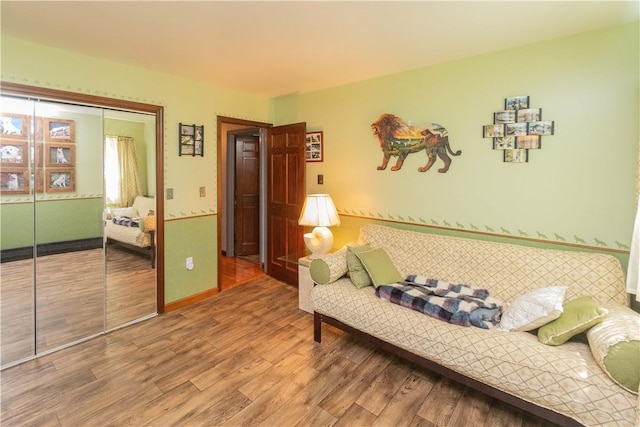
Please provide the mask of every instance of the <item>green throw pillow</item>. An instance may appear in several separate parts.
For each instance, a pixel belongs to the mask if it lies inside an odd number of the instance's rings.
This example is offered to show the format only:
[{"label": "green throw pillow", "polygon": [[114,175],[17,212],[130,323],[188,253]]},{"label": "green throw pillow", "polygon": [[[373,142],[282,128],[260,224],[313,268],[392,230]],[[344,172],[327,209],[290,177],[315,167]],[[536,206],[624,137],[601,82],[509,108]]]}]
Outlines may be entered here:
[{"label": "green throw pillow", "polygon": [[371,250],[370,244],[365,244],[361,246],[347,246],[347,254],[346,258],[349,275],[352,282],[357,288],[361,288],[372,285],[371,278],[361,262],[356,255],[357,253]]},{"label": "green throw pillow", "polygon": [[347,250],[345,246],[339,250],[333,253],[321,256],[321,258],[313,259],[310,264],[309,268],[311,276],[315,284],[328,284],[334,282],[346,274],[347,270],[346,256]]},{"label": "green throw pillow", "polygon": [[607,310],[603,308],[589,296],[583,296],[564,304],[563,311],[559,318],[539,328],[538,333],[538,338],[540,342],[549,345],[560,345],[564,343],[574,336],[586,331],[595,325],[603,321],[607,314]]},{"label": "green throw pillow", "polygon": [[404,280],[393,264],[387,253],[382,248],[378,248],[369,251],[359,252],[355,254],[360,260],[369,274],[373,283],[374,287],[376,287],[393,283]]},{"label": "green throw pillow", "polygon": [[593,327],[586,333],[593,356],[600,367],[620,386],[632,393],[637,394],[640,386],[640,315],[627,307],[619,305],[609,305],[607,318],[599,324]]},{"label": "green throw pillow", "polygon": [[640,364],[639,360],[640,350],[640,341],[630,341],[620,342],[608,348],[608,353],[604,358],[603,362],[606,373],[610,375],[616,382],[626,389],[633,393],[637,393],[640,386]]}]

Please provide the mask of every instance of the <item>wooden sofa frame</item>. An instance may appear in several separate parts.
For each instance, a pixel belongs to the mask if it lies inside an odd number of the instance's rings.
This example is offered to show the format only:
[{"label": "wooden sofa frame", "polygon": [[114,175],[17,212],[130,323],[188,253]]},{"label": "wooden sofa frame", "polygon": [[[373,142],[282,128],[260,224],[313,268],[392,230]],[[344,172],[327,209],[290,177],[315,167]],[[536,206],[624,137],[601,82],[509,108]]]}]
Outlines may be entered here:
[{"label": "wooden sofa frame", "polygon": [[463,375],[428,359],[419,356],[407,350],[345,324],[336,319],[314,311],[314,341],[321,344],[321,326],[323,322],[349,333],[357,338],[362,339],[386,351],[459,383],[483,393],[489,396],[561,426],[583,426],[577,421],[564,415],[524,400],[476,380]]}]

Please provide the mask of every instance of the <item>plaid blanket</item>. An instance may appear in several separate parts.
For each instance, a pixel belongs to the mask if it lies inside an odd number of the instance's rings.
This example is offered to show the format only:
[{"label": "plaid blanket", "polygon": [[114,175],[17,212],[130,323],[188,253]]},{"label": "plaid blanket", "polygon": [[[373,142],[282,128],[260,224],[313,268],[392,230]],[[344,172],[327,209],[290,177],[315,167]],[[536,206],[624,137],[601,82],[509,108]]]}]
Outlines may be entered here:
[{"label": "plaid blanket", "polygon": [[113,223],[118,225],[130,227],[135,227],[139,228],[139,218],[119,217],[121,218],[113,218]]},{"label": "plaid blanket", "polygon": [[402,306],[450,323],[463,326],[474,326],[485,329],[489,329],[499,324],[502,313],[502,302],[490,296],[487,290],[475,288],[462,284],[454,284],[443,281],[410,274],[404,281],[393,284],[380,286],[376,290],[376,295],[380,298]]}]

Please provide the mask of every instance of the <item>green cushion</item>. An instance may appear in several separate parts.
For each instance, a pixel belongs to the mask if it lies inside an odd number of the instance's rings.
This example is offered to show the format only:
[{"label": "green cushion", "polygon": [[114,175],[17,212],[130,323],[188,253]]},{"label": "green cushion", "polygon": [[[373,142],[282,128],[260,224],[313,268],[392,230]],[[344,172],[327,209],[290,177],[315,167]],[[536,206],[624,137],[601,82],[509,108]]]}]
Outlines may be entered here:
[{"label": "green cushion", "polygon": [[608,348],[608,352],[603,361],[606,372],[623,387],[632,392],[637,394],[640,384],[640,341],[630,341],[620,342]]},{"label": "green cushion", "polygon": [[607,314],[607,310],[603,308],[589,296],[583,296],[564,304],[563,311],[559,318],[539,328],[538,333],[538,338],[540,342],[549,345],[560,345],[567,341],[574,336],[579,334],[587,330],[593,326],[603,321]]},{"label": "green cushion", "polygon": [[586,333],[591,351],[598,365],[620,386],[632,393],[637,394],[640,386],[640,314],[622,305],[612,304],[607,306],[609,312],[605,320],[592,328]]},{"label": "green cushion", "polygon": [[346,256],[346,247],[344,247],[332,254],[324,255],[321,258],[313,259],[310,264],[309,268],[311,277],[316,284],[328,284],[333,282],[345,275],[347,271]]},{"label": "green cushion", "polygon": [[346,258],[349,276],[353,284],[358,288],[360,288],[373,285],[371,279],[362,262],[356,257],[356,253],[371,250],[370,244],[365,244],[360,246],[347,246],[347,254]]},{"label": "green cushion", "polygon": [[393,264],[387,253],[382,248],[378,248],[369,251],[359,252],[355,254],[360,260],[369,274],[374,286],[376,287],[393,283],[404,280]]}]

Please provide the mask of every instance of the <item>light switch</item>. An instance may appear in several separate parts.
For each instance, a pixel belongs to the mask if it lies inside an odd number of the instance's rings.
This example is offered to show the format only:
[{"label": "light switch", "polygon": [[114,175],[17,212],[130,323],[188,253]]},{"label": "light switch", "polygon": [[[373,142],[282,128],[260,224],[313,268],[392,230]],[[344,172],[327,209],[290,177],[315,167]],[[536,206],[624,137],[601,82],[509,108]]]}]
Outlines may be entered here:
[{"label": "light switch", "polygon": [[323,184],[324,177],[323,174],[318,174],[317,179],[317,183],[321,185]]},{"label": "light switch", "polygon": [[199,191],[200,197],[205,197],[206,195],[206,190],[204,186],[203,186],[199,188]]},{"label": "light switch", "polygon": [[167,188],[166,191],[166,199],[169,200],[173,199],[173,188]]}]

